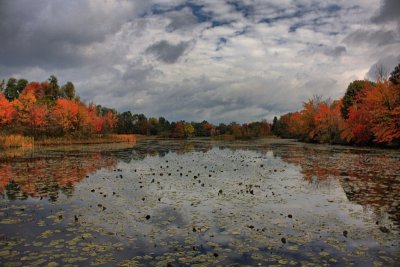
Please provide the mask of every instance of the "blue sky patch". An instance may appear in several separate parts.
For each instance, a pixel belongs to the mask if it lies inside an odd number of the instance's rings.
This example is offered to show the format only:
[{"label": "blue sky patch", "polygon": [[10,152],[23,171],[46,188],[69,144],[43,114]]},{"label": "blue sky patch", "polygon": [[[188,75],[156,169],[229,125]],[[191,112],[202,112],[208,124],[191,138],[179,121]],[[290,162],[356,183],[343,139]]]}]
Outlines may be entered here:
[{"label": "blue sky patch", "polygon": [[208,21],[212,20],[212,17],[211,12],[205,12],[203,9],[204,5],[201,5],[190,2],[186,2],[186,3],[171,7],[169,6],[158,5],[154,5],[151,10],[153,14],[160,15],[168,12],[175,11],[179,11],[186,7],[191,9],[192,13],[197,19],[199,23]]},{"label": "blue sky patch", "polygon": [[232,5],[230,6],[234,7],[235,11],[242,13],[245,18],[246,18],[250,16],[254,13],[254,7],[250,5],[246,5],[241,1],[227,1],[227,4]]}]

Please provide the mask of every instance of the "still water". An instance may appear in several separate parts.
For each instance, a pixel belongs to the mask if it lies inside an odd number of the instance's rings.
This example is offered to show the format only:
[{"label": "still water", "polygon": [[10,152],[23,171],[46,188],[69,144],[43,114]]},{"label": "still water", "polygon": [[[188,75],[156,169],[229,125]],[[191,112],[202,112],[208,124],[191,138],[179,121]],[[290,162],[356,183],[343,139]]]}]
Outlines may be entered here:
[{"label": "still water", "polygon": [[31,151],[0,151],[0,266],[218,266],[264,266],[268,265],[297,266],[307,265],[344,266],[397,266],[400,261],[400,151],[372,150],[298,143],[286,140],[263,139],[254,141],[228,142],[197,139],[181,141],[144,139],[133,146],[113,145],[44,148]]}]

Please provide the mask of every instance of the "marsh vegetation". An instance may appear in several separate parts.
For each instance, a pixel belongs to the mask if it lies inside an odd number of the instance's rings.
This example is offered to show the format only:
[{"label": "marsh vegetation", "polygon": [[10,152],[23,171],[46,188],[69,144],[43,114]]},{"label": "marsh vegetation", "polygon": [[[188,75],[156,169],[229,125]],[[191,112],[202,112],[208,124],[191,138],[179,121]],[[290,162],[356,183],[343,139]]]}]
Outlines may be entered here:
[{"label": "marsh vegetation", "polygon": [[297,266],[305,264],[332,265],[359,264],[365,266],[395,266],[400,260],[400,154],[394,150],[376,150],[300,143],[279,139],[262,139],[250,141],[214,141],[207,139],[175,140],[140,139],[135,146],[127,144],[109,144],[86,146],[48,147],[23,150],[11,150],[0,158],[0,262],[2,266],[67,266],[108,265],[137,266],[222,265],[290,265]]}]

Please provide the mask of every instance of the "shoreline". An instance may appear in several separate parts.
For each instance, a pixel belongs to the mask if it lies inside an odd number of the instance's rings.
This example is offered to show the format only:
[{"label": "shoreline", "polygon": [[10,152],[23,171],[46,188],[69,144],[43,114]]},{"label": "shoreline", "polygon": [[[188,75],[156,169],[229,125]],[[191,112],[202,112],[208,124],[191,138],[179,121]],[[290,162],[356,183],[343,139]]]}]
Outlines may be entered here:
[{"label": "shoreline", "polygon": [[226,138],[204,137],[174,138],[159,136],[149,136],[133,134],[111,134],[107,135],[99,135],[86,138],[78,138],[76,139],[68,137],[51,138],[47,138],[35,140],[31,137],[16,135],[2,136],[5,138],[11,136],[15,139],[30,140],[26,143],[21,142],[10,146],[6,145],[0,143],[0,151],[4,150],[24,148],[25,149],[30,149],[34,147],[66,146],[81,145],[111,144],[130,143],[135,143],[139,140],[159,140],[182,141],[205,140],[213,141],[240,142],[251,142],[257,140],[268,139],[279,143],[288,141],[295,144],[302,145],[313,145],[321,147],[328,147],[340,149],[369,150],[399,151],[399,148],[395,147],[381,146],[360,146],[344,144],[335,144],[323,143],[307,142],[290,138],[283,138],[275,136],[263,137],[248,139],[234,139]]},{"label": "shoreline", "polygon": [[132,134],[111,134],[109,135],[99,135],[86,138],[71,138],[67,137],[51,138],[46,138],[35,140],[35,138],[18,135],[13,135],[3,136],[3,145],[0,141],[0,150],[5,150],[19,148],[25,148],[29,149],[38,146],[57,146],[61,145],[65,146],[72,145],[84,145],[101,144],[124,143],[135,143],[138,138],[136,135]]}]

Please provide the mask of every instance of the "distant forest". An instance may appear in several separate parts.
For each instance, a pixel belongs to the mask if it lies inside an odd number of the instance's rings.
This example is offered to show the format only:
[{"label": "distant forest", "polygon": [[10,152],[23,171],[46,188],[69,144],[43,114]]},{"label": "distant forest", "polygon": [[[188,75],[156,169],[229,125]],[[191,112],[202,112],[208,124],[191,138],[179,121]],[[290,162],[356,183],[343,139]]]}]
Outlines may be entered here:
[{"label": "distant forest", "polygon": [[45,82],[29,82],[25,79],[9,78],[7,82],[0,82],[0,135],[21,134],[37,138],[56,137],[88,137],[95,134],[135,134],[159,136],[171,138],[210,137],[229,139],[246,139],[274,135],[285,138],[293,138],[308,142],[340,144],[400,146],[400,63],[387,78],[382,72],[375,82],[364,80],[357,80],[350,83],[344,96],[338,100],[325,100],[320,96],[316,96],[304,103],[302,110],[276,117],[271,124],[265,120],[241,124],[234,122],[227,124],[214,125],[206,121],[198,122],[190,122],[182,121],[170,122],[163,117],[147,117],[143,114],[134,114],[129,111],[120,113],[113,109],[91,103],[85,104],[76,93],[74,84],[70,81],[60,87],[57,77],[53,75]]},{"label": "distant forest", "polygon": [[56,137],[89,137],[95,134],[108,134],[112,133],[150,135],[174,138],[203,137],[218,136],[222,135],[235,138],[242,138],[261,137],[271,135],[271,126],[266,120],[244,124],[240,124],[233,122],[228,125],[222,124],[215,126],[206,121],[198,122],[187,122],[183,121],[171,122],[162,117],[156,118],[152,117],[148,118],[143,114],[133,114],[129,111],[120,113],[113,109],[91,103],[87,104],[81,101],[75,90],[75,85],[69,81],[65,85],[59,86],[57,77],[52,74],[46,82],[29,82],[25,79],[9,78],[7,82],[3,81],[0,84],[0,134],[21,134],[37,138]]}]

